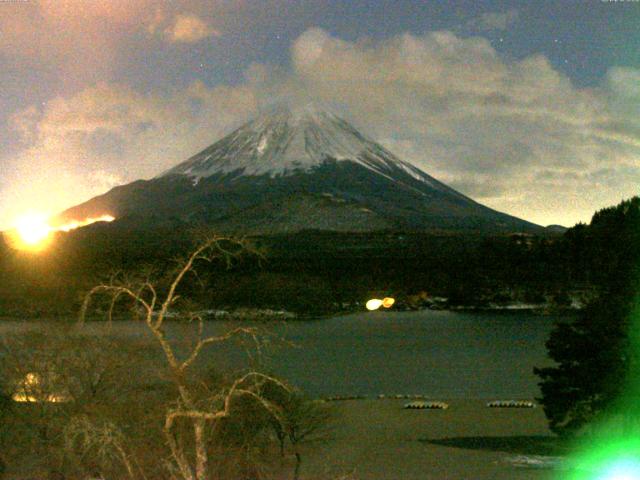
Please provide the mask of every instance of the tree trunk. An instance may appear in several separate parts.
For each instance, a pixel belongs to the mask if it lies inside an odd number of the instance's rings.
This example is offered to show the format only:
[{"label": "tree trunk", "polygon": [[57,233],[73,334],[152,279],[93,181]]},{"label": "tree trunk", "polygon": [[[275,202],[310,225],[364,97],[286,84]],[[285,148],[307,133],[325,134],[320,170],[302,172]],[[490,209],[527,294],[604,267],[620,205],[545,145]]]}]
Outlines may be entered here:
[{"label": "tree trunk", "polygon": [[172,433],[170,424],[165,424],[164,432],[174,460],[175,460],[183,480],[194,480],[193,473],[181,447],[178,442],[174,437]]},{"label": "tree trunk", "polygon": [[278,433],[277,436],[279,441],[280,451],[281,458],[284,458],[285,454],[285,435],[282,433]]},{"label": "tree trunk", "polygon": [[297,450],[295,453],[296,462],[295,464],[294,475],[293,480],[298,480],[299,478],[301,463],[301,456],[300,454]]},{"label": "tree trunk", "polygon": [[206,421],[204,419],[198,418],[194,420],[195,447],[196,451],[196,480],[208,480],[208,459],[205,436]]}]

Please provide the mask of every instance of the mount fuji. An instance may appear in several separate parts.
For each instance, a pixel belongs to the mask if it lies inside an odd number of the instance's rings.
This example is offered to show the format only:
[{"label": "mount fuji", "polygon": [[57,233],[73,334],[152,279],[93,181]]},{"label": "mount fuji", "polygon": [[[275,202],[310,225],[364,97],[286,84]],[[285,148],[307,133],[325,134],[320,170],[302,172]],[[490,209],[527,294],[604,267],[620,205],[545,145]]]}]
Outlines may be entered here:
[{"label": "mount fuji", "polygon": [[62,213],[58,219],[68,221],[109,214],[117,218],[130,217],[153,219],[172,218],[189,223],[209,225],[221,232],[248,234],[279,234],[311,229],[348,232],[386,230],[486,233],[539,232],[542,227],[483,206],[437,180],[410,163],[400,159],[380,145],[363,135],[347,122],[327,111],[310,106],[298,110],[278,107],[247,123],[199,153],[150,180],[140,180],[120,186]]}]

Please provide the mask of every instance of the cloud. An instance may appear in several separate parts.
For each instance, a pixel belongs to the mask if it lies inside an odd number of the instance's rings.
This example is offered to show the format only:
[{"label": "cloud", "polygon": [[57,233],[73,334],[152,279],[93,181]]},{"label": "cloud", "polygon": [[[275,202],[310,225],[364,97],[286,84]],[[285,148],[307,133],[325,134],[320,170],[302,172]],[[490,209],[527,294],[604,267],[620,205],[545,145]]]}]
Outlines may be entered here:
[{"label": "cloud", "polygon": [[[78,90],[101,81],[121,79],[124,69],[131,69],[131,53],[143,56],[139,52],[157,53],[158,38],[171,43],[193,43],[221,34],[210,23],[207,7],[201,2],[191,2],[183,0],[176,2],[165,2],[161,8],[152,0],[111,0],[107,1],[69,0],[33,0],[26,2],[1,2],[0,23],[0,62],[4,65],[0,77],[34,76],[39,78],[38,89],[56,92],[69,92]],[[229,16],[238,13],[220,9],[215,20],[222,22],[225,15]],[[196,13],[183,13],[182,8],[195,8]]]},{"label": "cloud", "polygon": [[152,0],[111,0],[107,2],[78,0],[34,0],[26,2],[3,2],[1,6],[0,23],[1,38],[0,51],[4,67],[10,74],[28,76],[34,73],[47,79],[41,83],[53,82],[56,88],[62,86],[67,90],[83,87],[93,82],[110,77],[116,68],[118,51],[133,32],[137,31],[144,22],[152,5]]},{"label": "cloud", "polygon": [[33,105],[32,105],[22,110],[17,112],[11,117],[10,121],[13,131],[18,134],[20,141],[23,145],[28,145],[36,140],[35,134],[40,118],[40,111]]},{"label": "cloud", "polygon": [[114,183],[152,177],[204,148],[274,100],[298,103],[313,100],[330,106],[365,133],[435,177],[488,206],[543,224],[588,221],[594,210],[638,193],[640,170],[640,93],[637,87],[640,71],[632,68],[613,68],[598,88],[577,88],[541,54],[507,62],[484,37],[462,37],[447,31],[400,35],[381,41],[345,41],[315,27],[301,34],[291,46],[291,68],[252,63],[239,84],[210,87],[198,81],[166,93],[143,94],[120,83],[101,83],[71,95],[61,96],[41,107],[29,107],[12,118],[26,148],[11,159],[7,185],[1,193],[3,224],[11,213],[39,204],[57,211],[102,192]]},{"label": "cloud", "polygon": [[158,7],[153,14],[153,15],[148,18],[146,28],[147,31],[151,36],[161,30],[162,26],[166,21],[166,14],[164,10]]},{"label": "cloud", "polygon": [[481,31],[506,30],[518,20],[518,10],[514,9],[510,9],[504,12],[490,12],[484,13],[479,16],[468,21],[466,25],[468,28]]},{"label": "cloud", "polygon": [[61,55],[65,49],[73,49],[79,45],[89,47],[91,42],[108,43],[119,41],[120,37],[138,29],[150,8],[152,0],[112,0],[108,2],[90,2],[83,0],[39,0],[26,2],[6,2],[2,7],[2,14],[0,18],[0,29],[3,35],[3,40],[0,44],[0,51],[18,56],[32,56],[38,58],[46,58],[52,54]]},{"label": "cloud", "polygon": [[171,26],[164,30],[166,38],[170,41],[176,43],[195,43],[212,36],[220,36],[219,32],[211,27],[196,15],[188,14],[178,14],[175,18]]},{"label": "cloud", "polygon": [[[312,29],[300,36],[291,48],[295,78],[303,84],[301,88],[325,102],[342,105],[353,122],[400,156],[414,162],[429,173],[492,207],[541,223],[571,223],[577,219],[588,220],[595,209],[637,193],[640,170],[640,96],[635,86],[640,70],[629,68],[611,70],[605,82],[598,88],[577,89],[566,76],[554,69],[544,55],[534,55],[518,61],[505,61],[483,37],[461,37],[447,31],[431,32],[421,36],[405,34],[376,43],[346,42],[319,29]],[[542,169],[554,173],[553,178],[537,178]],[[606,183],[597,173],[607,171]]]},{"label": "cloud", "polygon": [[[32,106],[15,117],[15,125],[30,145],[17,155],[2,160],[7,167],[3,174],[8,183],[1,193],[2,207],[0,225],[8,225],[20,212],[31,209],[45,210],[52,215],[69,206],[101,193],[115,185],[141,178],[150,178],[206,146],[241,121],[249,119],[257,110],[255,97],[250,88],[221,86],[210,88],[199,82],[195,82],[171,96],[143,94],[123,85],[106,83],[96,85],[69,97],[56,97],[37,113]],[[26,117],[37,121],[22,121]]]}]

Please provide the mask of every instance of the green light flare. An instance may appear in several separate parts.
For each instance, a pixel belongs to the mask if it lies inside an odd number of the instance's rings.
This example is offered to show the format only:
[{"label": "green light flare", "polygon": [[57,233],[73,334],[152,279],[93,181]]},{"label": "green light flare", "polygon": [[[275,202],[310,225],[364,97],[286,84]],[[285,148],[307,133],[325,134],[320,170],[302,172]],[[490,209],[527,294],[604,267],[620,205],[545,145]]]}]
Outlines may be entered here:
[{"label": "green light flare", "polygon": [[624,393],[606,417],[592,427],[591,433],[580,437],[575,448],[576,454],[570,459],[571,473],[561,472],[557,478],[564,480],[640,480],[640,294],[635,296],[630,313],[628,327],[629,342],[626,354],[630,356],[629,370]]},{"label": "green light flare", "polygon": [[590,449],[573,460],[574,470],[568,478],[565,471],[560,477],[566,480],[640,480],[640,441],[637,437],[630,439],[611,439],[598,441],[599,445],[595,445]]}]

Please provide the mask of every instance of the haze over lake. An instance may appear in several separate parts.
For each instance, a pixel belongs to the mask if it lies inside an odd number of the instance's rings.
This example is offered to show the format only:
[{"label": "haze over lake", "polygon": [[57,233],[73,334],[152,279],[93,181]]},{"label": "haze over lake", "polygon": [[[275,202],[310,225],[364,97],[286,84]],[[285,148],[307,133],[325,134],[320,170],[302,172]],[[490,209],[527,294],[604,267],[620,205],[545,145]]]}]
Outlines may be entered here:
[{"label": "haze over lake", "polygon": [[383,312],[343,316],[320,322],[297,323],[289,326],[288,337],[302,348],[280,353],[274,360],[274,366],[279,373],[300,385],[305,391],[316,395],[349,394],[369,395],[386,394],[424,394],[429,396],[450,398],[529,397],[538,395],[537,380],[532,371],[533,366],[549,363],[544,345],[554,319],[521,312],[505,314],[422,311],[397,313]]},{"label": "haze over lake", "polygon": [[[539,396],[537,380],[532,371],[534,366],[549,365],[544,345],[555,318],[526,312],[455,312],[426,310],[418,312],[382,312],[360,313],[313,321],[300,321],[267,326],[270,330],[291,342],[294,347],[280,347],[271,354],[266,367],[314,397],[335,395],[422,394],[432,397],[451,398],[531,398]],[[242,362],[242,354],[229,344],[221,347],[204,351],[200,364],[204,367],[235,368]],[[113,332],[130,339],[147,336],[145,324],[131,321],[113,323]],[[171,338],[189,338],[196,326],[176,322],[166,325]],[[205,333],[220,333],[231,325],[226,322],[210,322],[205,324]],[[106,332],[107,324],[93,322],[84,326],[87,332]],[[16,327],[15,323],[0,323],[0,334]],[[38,323],[28,322],[21,328],[37,328]]]}]

